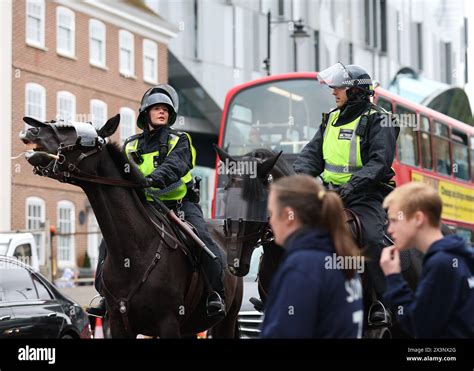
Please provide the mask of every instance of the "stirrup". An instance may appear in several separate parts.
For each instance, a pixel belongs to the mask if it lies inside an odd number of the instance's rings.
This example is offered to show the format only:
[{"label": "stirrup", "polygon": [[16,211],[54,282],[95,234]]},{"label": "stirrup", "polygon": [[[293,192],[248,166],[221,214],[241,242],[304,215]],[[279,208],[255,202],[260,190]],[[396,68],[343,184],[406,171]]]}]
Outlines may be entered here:
[{"label": "stirrup", "polygon": [[[218,292],[214,291],[213,292],[209,294],[206,300],[206,313],[208,317],[221,316],[219,315],[225,316],[226,312],[225,307],[225,303],[221,296],[220,296]],[[210,301],[210,298],[215,295],[218,297]],[[210,308],[212,308],[215,310],[210,311]]]},{"label": "stirrup", "polygon": [[[92,298],[89,305],[85,310],[88,316],[99,318],[103,318],[106,316],[107,312],[105,301],[105,298],[100,295],[96,295],[96,296]],[[92,303],[97,297],[101,298],[98,305],[94,307],[93,308]],[[102,305],[100,304],[103,303]]]},{"label": "stirrup", "polygon": [[388,308],[386,308],[380,300],[375,300],[371,305],[369,309],[368,316],[368,326],[392,326],[392,317],[390,312]]}]

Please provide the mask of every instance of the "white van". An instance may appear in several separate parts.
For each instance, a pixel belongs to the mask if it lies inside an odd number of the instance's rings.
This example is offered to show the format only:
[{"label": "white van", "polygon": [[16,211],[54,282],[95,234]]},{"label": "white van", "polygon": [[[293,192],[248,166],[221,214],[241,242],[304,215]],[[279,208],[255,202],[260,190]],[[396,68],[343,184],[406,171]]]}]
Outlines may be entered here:
[{"label": "white van", "polygon": [[30,266],[36,271],[39,271],[39,264],[38,260],[36,243],[34,237],[31,233],[0,233],[0,255],[13,257]]}]

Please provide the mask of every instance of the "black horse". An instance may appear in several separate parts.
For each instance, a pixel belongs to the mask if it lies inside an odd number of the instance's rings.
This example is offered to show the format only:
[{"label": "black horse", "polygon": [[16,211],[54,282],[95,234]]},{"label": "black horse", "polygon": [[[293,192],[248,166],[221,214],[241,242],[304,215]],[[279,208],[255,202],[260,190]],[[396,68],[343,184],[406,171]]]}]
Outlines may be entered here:
[{"label": "black horse", "polygon": [[[292,167],[278,154],[263,148],[255,150],[236,160],[220,148],[216,147],[216,151],[221,161],[228,163],[240,161],[255,162],[258,170],[256,177],[252,177],[247,174],[231,174],[224,188],[223,205],[224,217],[228,218],[227,223],[238,237],[235,241],[228,257],[228,262],[231,272],[239,277],[248,274],[250,258],[255,247],[259,245],[263,245],[263,253],[261,257],[258,274],[258,286],[260,297],[264,306],[271,280],[277,269],[284,254],[284,250],[274,243],[271,231],[267,222],[266,206],[268,193],[268,188],[271,181],[294,174]],[[390,337],[391,333],[395,336],[406,336],[396,325],[389,331],[390,318],[386,317],[383,305],[376,297],[373,291],[366,289],[364,284],[364,305],[366,313],[364,332],[366,337]],[[415,290],[421,271],[422,255],[412,248],[401,253],[402,272],[410,287]],[[362,228],[356,215],[346,208],[345,213],[347,224],[360,248]],[[369,278],[363,273],[362,278],[363,283]],[[387,246],[391,242],[387,239]]]},{"label": "black horse", "polygon": [[24,118],[25,122],[33,127],[20,133],[20,139],[34,150],[27,153],[26,157],[36,173],[81,187],[87,196],[96,216],[108,248],[108,253],[103,270],[103,281],[112,337],[135,337],[140,334],[156,337],[177,337],[199,333],[214,326],[213,336],[233,338],[237,327],[237,317],[242,298],[242,280],[226,272],[225,281],[227,316],[218,323],[216,319],[206,316],[205,303],[207,291],[198,262],[200,253],[195,246],[185,247],[184,239],[165,215],[156,211],[147,203],[142,190],[136,187],[144,181],[141,173],[127,158],[121,149],[115,144],[107,144],[105,140],[117,130],[120,120],[119,114],[111,119],[97,132],[90,124],[82,123],[69,124],[59,123],[44,123],[31,118]]}]

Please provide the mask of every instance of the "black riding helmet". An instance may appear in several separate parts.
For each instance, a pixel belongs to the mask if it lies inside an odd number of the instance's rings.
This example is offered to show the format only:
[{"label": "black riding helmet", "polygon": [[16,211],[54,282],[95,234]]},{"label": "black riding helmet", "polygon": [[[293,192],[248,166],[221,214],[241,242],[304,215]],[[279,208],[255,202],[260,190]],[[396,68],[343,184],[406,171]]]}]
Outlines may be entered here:
[{"label": "black riding helmet", "polygon": [[179,108],[179,99],[177,93],[174,88],[166,84],[162,84],[149,89],[142,98],[136,125],[143,130],[147,127],[149,118],[148,111],[151,107],[157,104],[165,104],[168,108],[169,115],[168,126],[172,126],[176,120],[178,108]]},{"label": "black riding helmet", "polygon": [[348,100],[368,100],[369,97],[374,95],[374,89],[372,79],[365,69],[357,65],[349,65],[345,66],[339,62],[334,65],[318,73],[318,79],[320,83],[328,85],[331,88],[339,88],[346,87]]}]

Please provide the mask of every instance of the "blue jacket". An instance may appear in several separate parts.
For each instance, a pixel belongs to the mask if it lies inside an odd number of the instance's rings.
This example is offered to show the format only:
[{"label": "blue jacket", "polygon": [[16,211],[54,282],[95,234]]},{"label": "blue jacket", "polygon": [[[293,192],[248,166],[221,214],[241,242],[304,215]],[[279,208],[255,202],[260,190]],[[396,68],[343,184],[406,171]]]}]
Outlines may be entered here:
[{"label": "blue jacket", "polygon": [[272,280],[260,336],[267,338],[355,338],[361,336],[363,317],[362,290],[359,276],[356,274],[353,279],[347,281],[342,269],[329,269],[327,264],[331,262],[335,251],[329,235],[315,229],[302,229],[289,236],[285,242],[286,252],[280,267]]},{"label": "blue jacket", "polygon": [[402,327],[412,336],[416,338],[474,338],[474,250],[466,245],[465,241],[458,235],[450,235],[433,243],[429,248],[424,258],[421,276],[415,293],[412,292],[404,280],[401,274],[394,274],[386,276],[387,288],[384,297],[388,304],[392,306]]}]

